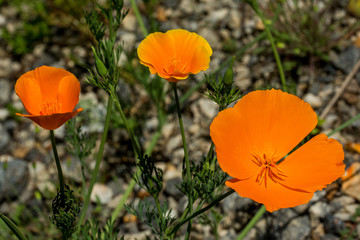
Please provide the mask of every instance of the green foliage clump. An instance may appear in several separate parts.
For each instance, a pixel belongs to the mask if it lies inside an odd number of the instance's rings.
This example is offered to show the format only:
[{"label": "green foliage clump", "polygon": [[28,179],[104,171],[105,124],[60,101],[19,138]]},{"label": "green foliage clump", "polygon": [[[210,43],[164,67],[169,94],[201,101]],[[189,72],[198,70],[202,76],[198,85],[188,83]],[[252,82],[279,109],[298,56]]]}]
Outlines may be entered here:
[{"label": "green foliage clump", "polygon": [[[270,26],[278,48],[281,50],[283,54],[301,57],[316,57],[323,60],[328,60],[328,54],[329,50],[335,47],[346,37],[360,27],[359,23],[346,27],[341,26],[342,22],[332,19],[333,12],[338,1],[331,0],[321,1],[308,1],[290,0],[288,1],[270,1],[268,7],[264,12],[269,21]],[[324,7],[319,8],[320,4]]]},{"label": "green foliage clump", "polygon": [[17,0],[7,2],[14,6],[18,10],[21,23],[17,25],[15,29],[10,31],[9,29],[4,28],[1,34],[3,39],[5,40],[12,49],[13,53],[16,55],[22,55],[31,51],[35,45],[36,42],[42,40],[46,39],[50,34],[50,28],[48,23],[49,17],[44,1],[18,0]]}]

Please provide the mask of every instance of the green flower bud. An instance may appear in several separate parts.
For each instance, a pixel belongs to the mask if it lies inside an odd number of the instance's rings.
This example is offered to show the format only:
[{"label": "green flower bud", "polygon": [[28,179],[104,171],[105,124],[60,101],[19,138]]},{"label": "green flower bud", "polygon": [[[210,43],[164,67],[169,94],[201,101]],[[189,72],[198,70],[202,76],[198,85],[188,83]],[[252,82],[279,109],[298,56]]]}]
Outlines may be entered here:
[{"label": "green flower bud", "polygon": [[101,60],[97,55],[95,50],[93,46],[92,48],[95,58],[95,63],[96,69],[99,75],[103,77],[106,76],[108,72],[107,69],[104,64]]},{"label": "green flower bud", "polygon": [[224,81],[225,85],[231,86],[233,83],[233,64],[235,60],[235,58],[234,56],[229,66],[224,75]]}]

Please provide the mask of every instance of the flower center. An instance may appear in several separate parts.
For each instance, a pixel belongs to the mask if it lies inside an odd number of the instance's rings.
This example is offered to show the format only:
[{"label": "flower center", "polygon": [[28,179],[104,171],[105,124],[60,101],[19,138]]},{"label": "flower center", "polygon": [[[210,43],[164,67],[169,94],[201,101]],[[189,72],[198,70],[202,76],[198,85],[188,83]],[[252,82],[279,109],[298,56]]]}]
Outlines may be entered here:
[{"label": "flower center", "polygon": [[274,163],[273,159],[268,158],[265,154],[264,154],[262,158],[258,157],[257,155],[253,155],[255,159],[253,160],[252,160],[256,165],[260,167],[260,170],[256,178],[256,182],[260,185],[264,183],[264,186],[267,187],[268,181],[269,179],[276,183],[280,181],[284,181],[284,177],[286,177],[276,164]]},{"label": "flower center", "polygon": [[181,63],[181,61],[177,58],[172,58],[169,62],[164,70],[167,74],[172,75],[177,72],[183,72],[184,68],[184,67]]},{"label": "flower center", "polygon": [[40,115],[50,115],[55,113],[59,113],[61,107],[61,103],[58,103],[57,99],[48,99],[44,101],[41,106]]}]

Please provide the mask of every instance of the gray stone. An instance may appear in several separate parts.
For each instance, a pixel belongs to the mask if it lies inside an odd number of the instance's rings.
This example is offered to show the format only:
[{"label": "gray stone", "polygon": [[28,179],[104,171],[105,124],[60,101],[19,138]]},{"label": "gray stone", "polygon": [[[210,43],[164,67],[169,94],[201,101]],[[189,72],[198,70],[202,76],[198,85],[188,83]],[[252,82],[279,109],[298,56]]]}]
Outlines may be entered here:
[{"label": "gray stone", "polygon": [[278,228],[282,228],[285,226],[286,226],[294,219],[298,216],[297,212],[292,209],[280,209],[272,214],[275,218],[274,221],[274,225],[278,227]]},{"label": "gray stone", "polygon": [[4,151],[8,148],[10,140],[10,138],[9,134],[3,125],[1,123],[0,128],[0,152]]},{"label": "gray stone", "polygon": [[22,160],[16,159],[12,159],[14,160],[4,161],[0,162],[0,199],[5,199],[19,197],[26,187],[29,180],[29,170],[26,162]]},{"label": "gray stone", "polygon": [[10,75],[11,71],[11,65],[12,63],[10,58],[0,58],[0,77],[8,77]]},{"label": "gray stone", "polygon": [[319,218],[323,218],[328,214],[330,213],[330,209],[329,205],[324,202],[319,201],[311,206],[309,210],[310,214],[311,214]]},{"label": "gray stone", "polygon": [[324,227],[326,232],[329,233],[335,234],[339,234],[346,229],[346,227],[345,222],[340,219],[336,217],[331,214],[329,214],[325,217],[324,222]]},{"label": "gray stone", "polygon": [[360,49],[353,45],[349,47],[348,48],[333,60],[335,66],[344,71],[347,73],[348,73],[352,70],[355,65],[360,59]]},{"label": "gray stone", "polygon": [[254,202],[251,199],[247,198],[240,197],[238,194],[235,193],[224,199],[222,203],[224,211],[226,212],[243,211],[248,211],[251,206],[252,206]]},{"label": "gray stone", "polygon": [[209,28],[203,28],[199,30],[199,35],[206,39],[210,45],[213,49],[218,48],[220,45],[220,40],[217,33],[213,30]]},{"label": "gray stone", "polygon": [[232,9],[230,12],[230,14],[229,27],[234,30],[239,30],[241,26],[241,18],[240,11],[237,9]]},{"label": "gray stone", "polygon": [[331,234],[324,234],[326,235],[322,236],[320,240],[339,240],[340,238],[335,235]]},{"label": "gray stone", "polygon": [[241,64],[241,65],[236,64],[234,69],[235,75],[234,82],[235,84],[239,89],[243,91],[247,89],[251,86],[250,69],[246,66]]},{"label": "gray stone", "polygon": [[0,82],[0,87],[1,91],[0,98],[0,106],[4,106],[8,103],[10,99],[11,91],[9,81],[5,79],[1,79]]},{"label": "gray stone", "polygon": [[78,183],[82,182],[81,165],[80,161],[78,158],[71,156],[71,157],[66,160],[68,161],[62,161],[61,165],[62,165],[63,172],[66,179],[71,179]]},{"label": "gray stone", "polygon": [[0,109],[0,121],[4,121],[8,116],[9,118],[9,114],[10,115],[8,110],[6,109]]},{"label": "gray stone", "polygon": [[285,240],[294,239],[299,240],[306,239],[309,235],[311,230],[310,221],[308,216],[304,216],[302,217],[296,218],[292,220],[283,232],[281,239]]},{"label": "gray stone", "polygon": [[177,199],[180,199],[183,195],[183,193],[176,187],[179,186],[180,186],[182,182],[182,179],[178,177],[177,178],[173,178],[168,180],[166,183],[165,188],[165,192],[174,197]]},{"label": "gray stone", "polygon": [[184,13],[189,14],[194,13],[192,12],[196,9],[197,5],[194,1],[190,0],[181,0],[180,4],[178,6],[179,10],[183,11]]},{"label": "gray stone", "polygon": [[211,12],[207,19],[209,22],[211,26],[217,26],[219,24],[224,25],[224,21],[226,21],[227,17],[228,15],[229,17],[229,10],[225,8],[223,8],[218,10],[212,11]]},{"label": "gray stone", "polygon": [[171,153],[182,145],[182,139],[181,135],[176,135],[178,136],[175,136],[171,138],[170,139],[166,145],[166,152],[170,154]]},{"label": "gray stone", "polygon": [[168,8],[177,8],[179,3],[180,3],[180,0],[165,0],[164,3],[164,5]]}]

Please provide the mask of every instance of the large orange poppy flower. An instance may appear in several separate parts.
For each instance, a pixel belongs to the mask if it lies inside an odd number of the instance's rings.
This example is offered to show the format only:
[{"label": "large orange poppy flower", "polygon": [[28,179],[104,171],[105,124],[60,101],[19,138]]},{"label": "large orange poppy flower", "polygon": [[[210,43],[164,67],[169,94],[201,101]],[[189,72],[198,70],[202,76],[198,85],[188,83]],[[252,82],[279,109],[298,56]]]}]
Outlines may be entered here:
[{"label": "large orange poppy flower", "polygon": [[15,91],[21,100],[25,108],[29,114],[27,115],[17,113],[17,115],[27,117],[42,127],[48,130],[53,130],[58,128],[78,113],[83,110],[82,108],[75,110],[74,109],[79,100],[80,84],[77,78],[72,73],[60,68],[45,66],[41,66],[22,75],[17,81],[15,87]]},{"label": "large orange poppy flower", "polygon": [[161,77],[171,82],[176,82],[187,78],[189,74],[196,74],[209,68],[210,57],[212,54],[212,49],[205,39],[195,33],[192,33],[182,29],[173,29],[175,30],[170,30],[165,33],[157,32],[149,35],[139,44],[137,51],[141,64],[147,66],[152,74],[156,73]]},{"label": "large orange poppy flower", "polygon": [[246,95],[233,107],[220,112],[210,125],[210,134],[215,146],[220,167],[233,178],[225,184],[234,189],[240,196],[249,198],[264,204],[267,210],[272,212],[281,208],[287,208],[307,203],[312,197],[315,190],[321,190],[338,178],[343,175],[345,167],[343,163],[344,155],[342,145],[337,141],[328,137],[324,134],[317,135],[284,159],[287,154],[314,129],[317,123],[317,116],[309,104],[295,96],[275,89],[263,91],[255,91]]}]

